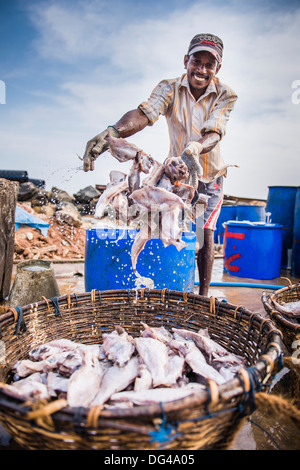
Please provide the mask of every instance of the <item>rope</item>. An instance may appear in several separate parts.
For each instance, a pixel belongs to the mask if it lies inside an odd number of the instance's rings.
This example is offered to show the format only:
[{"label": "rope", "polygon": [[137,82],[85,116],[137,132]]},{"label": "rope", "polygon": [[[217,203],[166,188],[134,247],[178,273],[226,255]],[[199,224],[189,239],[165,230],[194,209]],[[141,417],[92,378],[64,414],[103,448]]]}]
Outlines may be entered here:
[{"label": "rope", "polygon": [[87,418],[87,427],[90,428],[97,428],[98,423],[98,419],[101,412],[103,408],[103,405],[95,405],[90,408]]},{"label": "rope", "polygon": [[161,402],[162,416],[161,423],[158,423],[157,430],[149,432],[150,442],[157,442],[161,444],[158,450],[162,449],[164,447],[163,444],[165,443],[167,444],[178,437],[182,436],[182,434],[176,432],[176,428],[177,426],[175,422],[175,424],[167,423],[167,419],[166,416],[163,402]]},{"label": "rope", "polygon": [[32,403],[32,411],[28,412],[25,419],[31,420],[35,420],[37,425],[52,431],[55,427],[51,415],[56,412],[67,406],[67,402],[64,398],[50,403],[46,400],[42,400]]},{"label": "rope", "polygon": [[215,297],[211,296],[210,299],[210,312],[214,314],[215,314]]},{"label": "rope", "polygon": [[219,309],[220,306],[222,302],[226,303],[229,302],[225,299],[223,299],[218,303],[217,312],[216,310],[216,315],[214,316],[218,317]]},{"label": "rope", "polygon": [[165,295],[167,290],[168,290],[167,288],[163,288],[161,291],[161,302],[164,303],[165,301]]},{"label": "rope", "polygon": [[48,300],[45,296],[42,296],[42,300],[44,300],[46,302],[47,306],[47,310],[49,311],[50,310],[50,306]]},{"label": "rope", "polygon": [[58,301],[58,297],[54,297],[50,299],[53,303],[55,311],[55,315],[57,316],[61,315],[61,314]]},{"label": "rope", "polygon": [[20,330],[21,330],[25,332],[27,328],[25,322],[23,315],[23,311],[21,307],[16,307],[16,309],[18,316],[17,326],[15,331],[15,335],[16,335],[20,334]]}]

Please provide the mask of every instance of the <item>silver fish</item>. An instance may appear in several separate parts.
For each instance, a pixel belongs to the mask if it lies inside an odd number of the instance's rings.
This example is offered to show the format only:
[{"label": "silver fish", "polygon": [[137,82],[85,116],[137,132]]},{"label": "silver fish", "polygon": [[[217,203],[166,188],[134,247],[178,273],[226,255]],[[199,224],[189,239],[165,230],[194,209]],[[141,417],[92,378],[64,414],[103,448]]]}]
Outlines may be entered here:
[{"label": "silver fish", "polygon": [[151,337],[155,339],[157,339],[161,341],[165,344],[167,345],[173,338],[172,334],[164,327],[151,327],[142,321],[141,323],[144,328],[144,330],[141,334],[142,337]]},{"label": "silver fish", "polygon": [[179,207],[183,209],[186,207],[181,198],[175,194],[170,192],[163,188],[155,186],[148,185],[133,192],[129,197],[132,203],[138,204],[145,208],[149,210],[153,210],[155,208],[161,211],[161,212],[170,210]]},{"label": "silver fish", "polygon": [[223,355],[221,356],[216,353],[213,352],[211,357],[212,361],[212,365],[215,367],[216,364],[220,364],[224,366],[225,367],[229,367],[233,365],[236,365],[245,366],[246,362],[244,358],[238,355],[229,353],[227,355]]},{"label": "silver fish", "polygon": [[178,388],[162,388],[158,387],[158,388],[140,391],[141,392],[129,391],[125,391],[113,394],[111,397],[111,401],[118,402],[128,401],[138,405],[147,405],[164,402],[168,402],[176,400],[182,399],[193,394],[197,390],[190,388],[186,388],[182,387]]},{"label": "silver fish", "polygon": [[172,192],[173,185],[169,178],[164,174],[162,178],[160,180],[157,185],[157,187],[162,188],[168,191]]},{"label": "silver fish", "polygon": [[207,336],[207,333],[204,332],[204,330],[199,330],[197,333],[189,330],[173,328],[173,331],[177,333],[177,334],[185,339],[189,339],[195,342],[195,344],[211,358],[212,357],[212,353],[216,353],[220,356],[229,354],[228,351],[216,342]]},{"label": "silver fish", "polygon": [[153,158],[144,152],[143,151],[139,151],[136,156],[135,160],[137,161],[139,171],[145,173],[145,174],[149,174],[150,170],[155,161]]},{"label": "silver fish", "polygon": [[160,341],[153,338],[147,338],[141,337],[134,340],[136,348],[140,356],[150,372],[152,376],[153,383],[153,387],[156,387],[160,385],[163,385],[168,382],[166,376],[168,364],[168,349],[165,344]]},{"label": "silver fish", "polygon": [[101,367],[100,362],[91,352],[86,352],[84,356],[84,361],[82,366],[73,373],[68,382],[67,391],[67,397],[68,405],[72,407],[77,407],[79,406],[88,407],[95,397],[100,387],[103,375],[103,371]]},{"label": "silver fish", "polygon": [[237,365],[235,366],[225,367],[223,366],[218,369],[219,373],[223,376],[226,381],[226,382],[232,380],[235,376],[242,366],[241,365]]},{"label": "silver fish", "polygon": [[64,339],[57,339],[59,340],[54,340],[37,346],[30,351],[28,355],[29,359],[36,361],[44,360],[51,356],[68,350],[73,350],[78,348],[78,344],[70,340]]},{"label": "silver fish", "polygon": [[[75,371],[80,367],[81,367],[83,363],[83,359],[85,351],[84,350],[76,349],[78,350],[73,350],[69,351],[64,354],[64,359],[60,360],[57,364],[57,369],[59,373],[66,377],[70,377],[73,373]],[[92,350],[89,352],[96,357],[94,358],[98,358],[98,354],[94,355]]]},{"label": "silver fish", "polygon": [[134,385],[134,390],[137,391],[146,390],[152,388],[152,376],[145,364],[140,364],[138,371],[138,375],[135,380]]},{"label": "silver fish", "polygon": [[124,180],[119,183],[111,185],[107,185],[106,189],[104,191],[99,198],[96,205],[95,210],[94,217],[97,218],[102,218],[104,215],[112,200],[121,193],[128,190],[128,184],[127,180]]},{"label": "silver fish", "polygon": [[162,214],[160,232],[159,237],[165,246],[174,245],[177,249],[179,251],[188,245],[182,240],[181,235],[182,237],[183,228],[180,223],[181,219],[182,210],[178,207],[173,209],[174,210],[167,211]]},{"label": "silver fish", "polygon": [[120,162],[126,162],[135,158],[138,152],[141,152],[146,159],[146,157],[150,158],[149,156],[135,145],[122,138],[117,138],[113,137],[109,132],[105,138],[105,139],[109,144],[109,150],[112,156],[113,156]]},{"label": "silver fish", "polygon": [[195,190],[194,187],[186,184],[181,184],[179,185],[174,185],[171,190],[174,194],[178,195],[184,202],[186,204],[190,204],[192,201],[195,194]]},{"label": "silver fish", "polygon": [[62,353],[55,354],[45,359],[37,362],[29,360],[20,360],[15,363],[12,367],[12,372],[18,377],[25,377],[35,372],[48,372],[55,369],[65,360],[66,356],[70,352],[66,352]]},{"label": "silver fish", "polygon": [[110,181],[110,185],[114,185],[126,180],[127,174],[116,170],[112,170],[109,175]]},{"label": "silver fish", "polygon": [[140,253],[146,245],[147,241],[151,239],[151,231],[147,224],[143,224],[145,225],[142,225],[139,231],[137,231],[134,241],[131,248],[131,257],[132,267],[134,271],[135,273],[136,271],[138,257]]},{"label": "silver fish", "polygon": [[119,328],[108,334],[103,334],[103,351],[107,358],[115,364],[121,367],[128,363],[132,356],[135,350],[135,346],[133,342],[133,338],[125,332],[125,330]]},{"label": "silver fish", "polygon": [[164,166],[161,162],[154,161],[153,167],[151,172],[148,177],[143,179],[142,184],[144,186],[148,185],[155,186],[159,183],[164,174]]},{"label": "silver fish", "polygon": [[278,311],[284,315],[287,316],[296,318],[300,318],[300,301],[287,302],[282,305],[277,302],[273,299],[272,300],[273,304],[277,311]]},{"label": "silver fish", "polygon": [[113,366],[105,370],[99,390],[97,394],[91,404],[91,406],[100,405],[104,404],[113,394],[120,391],[124,389],[129,385],[134,382],[139,372],[139,367],[140,363],[138,357],[133,356],[130,360],[125,366],[121,367],[117,366]]},{"label": "silver fish", "polygon": [[168,363],[166,374],[166,385],[170,387],[175,386],[178,380],[182,377],[184,369],[185,363],[185,358],[182,357],[176,354],[172,353],[173,354],[169,354]]},{"label": "silver fish", "polygon": [[181,158],[182,157],[169,157],[165,162],[165,174],[172,184],[176,182],[182,182],[186,180],[188,178],[189,174],[187,166]]},{"label": "silver fish", "polygon": [[184,357],[186,362],[194,373],[206,380],[209,379],[215,380],[219,384],[224,383],[224,379],[219,372],[207,362],[204,355],[194,342],[189,335],[185,334],[181,335],[177,333],[177,328],[172,330],[176,330],[174,333],[174,340],[169,343],[170,348],[176,351]]},{"label": "silver fish", "polygon": [[47,375],[46,383],[49,394],[51,397],[55,397],[61,392],[66,394],[68,389],[68,384],[69,378],[61,376],[60,374],[53,372],[49,372]]},{"label": "silver fish", "polygon": [[217,384],[221,384],[226,381],[222,375],[219,372],[206,362],[206,360],[204,356],[197,346],[194,344],[189,346],[188,350],[185,356],[185,361],[191,368],[194,373],[207,380],[209,379],[214,380]]},{"label": "silver fish", "polygon": [[134,159],[128,178],[129,194],[130,194],[134,191],[140,188],[141,181],[140,178],[140,170],[139,163]]},{"label": "silver fish", "polygon": [[49,399],[50,397],[47,387],[42,381],[41,374],[39,373],[34,373],[29,376],[11,384],[7,384],[1,383],[0,386],[6,393],[13,397],[24,400],[33,399]]}]

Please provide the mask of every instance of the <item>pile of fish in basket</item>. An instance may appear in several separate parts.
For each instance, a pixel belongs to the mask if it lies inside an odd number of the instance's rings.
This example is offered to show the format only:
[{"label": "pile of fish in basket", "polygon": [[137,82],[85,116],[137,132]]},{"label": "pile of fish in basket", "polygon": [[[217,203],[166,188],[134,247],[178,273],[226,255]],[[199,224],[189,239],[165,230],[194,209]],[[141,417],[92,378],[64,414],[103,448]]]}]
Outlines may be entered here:
[{"label": "pile of fish in basket", "polygon": [[299,350],[300,342],[300,283],[292,284],[288,278],[284,278],[289,282],[289,285],[278,290],[274,293],[264,292],[262,296],[262,300],[265,310],[278,328],[283,334],[283,342],[289,353],[295,353],[298,348]]},{"label": "pile of fish in basket", "polygon": [[102,450],[175,449],[225,449],[230,445],[243,418],[254,412],[256,391],[268,389],[274,375],[280,367],[281,351],[281,335],[272,322],[242,307],[237,307],[225,301],[177,291],[141,289],[135,290],[98,291],[43,300],[34,304],[11,310],[0,317],[2,340],[5,350],[5,359],[0,367],[0,422],[21,446],[31,449],[98,449]]}]

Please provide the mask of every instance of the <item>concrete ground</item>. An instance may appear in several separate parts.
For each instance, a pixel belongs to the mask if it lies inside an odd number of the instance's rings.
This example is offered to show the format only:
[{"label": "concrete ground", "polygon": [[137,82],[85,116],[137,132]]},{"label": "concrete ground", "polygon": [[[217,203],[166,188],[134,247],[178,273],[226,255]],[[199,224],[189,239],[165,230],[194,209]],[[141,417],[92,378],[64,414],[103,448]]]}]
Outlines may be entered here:
[{"label": "concrete ground", "polygon": [[[283,450],[296,450],[300,448],[300,434],[298,429],[288,423],[284,420],[277,419],[275,420],[260,411],[255,411],[251,416],[251,422],[247,420],[241,430],[238,434],[231,448],[233,450],[274,450],[279,448]],[[219,286],[211,286],[209,296],[213,296],[219,299],[225,299],[229,302],[235,305],[242,305],[251,311],[259,313],[263,316],[267,316],[260,298],[264,288],[248,287],[230,287],[223,285]],[[60,290],[60,294],[63,295],[69,291],[78,293],[85,292],[84,277],[84,262],[80,261],[72,262],[53,262],[54,273]],[[279,278],[268,280],[245,279],[230,275],[224,272],[223,267],[223,258],[219,257],[215,259],[212,282],[224,283],[225,282],[277,285],[282,286],[288,285],[286,280]],[[289,377],[290,371],[284,367],[276,379],[276,385],[280,393],[284,393],[289,384]],[[19,449],[18,445],[13,442],[6,434],[4,430],[0,431],[0,450]],[[298,278],[292,277],[289,270],[282,270],[281,276],[289,278],[292,283],[300,282]],[[198,277],[196,272],[195,279],[197,284]],[[16,268],[15,264],[13,274],[14,278]],[[195,285],[195,294],[199,290]]]}]

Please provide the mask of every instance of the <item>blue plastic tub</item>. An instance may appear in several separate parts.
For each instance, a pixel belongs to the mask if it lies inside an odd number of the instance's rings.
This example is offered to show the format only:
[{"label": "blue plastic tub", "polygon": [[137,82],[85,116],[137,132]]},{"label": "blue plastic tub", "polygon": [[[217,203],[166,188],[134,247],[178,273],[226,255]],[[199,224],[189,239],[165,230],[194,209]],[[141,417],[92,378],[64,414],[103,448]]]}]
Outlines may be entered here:
[{"label": "blue plastic tub", "polygon": [[[236,208],[236,220],[242,221],[261,222],[265,222],[265,216],[266,216],[265,212],[265,208],[264,206],[252,205],[245,205],[239,204]],[[233,220],[235,219],[230,219]]]},{"label": "blue plastic tub", "polygon": [[[102,229],[94,228],[86,230],[85,265],[85,288],[88,293],[93,289],[102,290],[131,289],[137,287],[137,278],[132,268],[131,255],[131,249],[137,232],[133,229]],[[166,288],[170,290],[187,291],[193,291],[195,279],[195,262],[196,234],[192,232],[185,232],[181,239],[186,242],[188,246],[179,251],[172,245],[165,247],[160,239],[152,239],[148,241],[139,255],[137,263],[137,271],[139,275],[153,280],[154,284],[153,288],[158,289]]]},{"label": "blue plastic tub", "polygon": [[224,270],[234,276],[257,279],[273,279],[280,276],[280,270],[282,247],[282,226],[278,224],[268,224],[260,222],[250,222],[230,221],[225,224],[224,253]]},{"label": "blue plastic tub", "polygon": [[297,190],[295,201],[294,219],[293,236],[292,258],[292,262],[291,271],[292,275],[296,277],[300,277],[300,186]]},{"label": "blue plastic tub", "polygon": [[222,206],[221,209],[219,217],[217,221],[215,233],[215,243],[223,244],[224,232],[224,230],[223,223],[232,220],[236,220],[236,216],[237,206]]},{"label": "blue plastic tub", "polygon": [[269,186],[268,196],[267,200],[266,211],[271,213],[270,222],[282,225],[283,226],[282,237],[282,251],[281,268],[291,268],[291,257],[293,242],[294,213],[295,211],[295,200],[297,191],[297,187],[287,186]]}]

